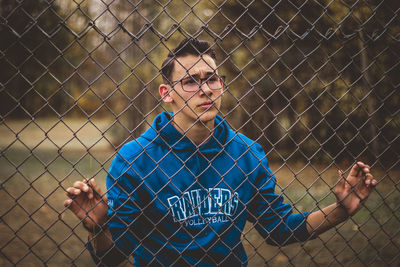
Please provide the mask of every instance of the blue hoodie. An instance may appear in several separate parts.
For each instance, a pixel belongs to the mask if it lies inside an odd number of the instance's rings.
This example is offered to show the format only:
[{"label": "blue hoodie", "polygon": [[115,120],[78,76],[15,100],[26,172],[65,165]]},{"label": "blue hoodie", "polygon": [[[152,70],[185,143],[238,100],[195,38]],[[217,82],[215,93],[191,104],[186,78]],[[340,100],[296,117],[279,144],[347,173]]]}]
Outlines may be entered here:
[{"label": "blue hoodie", "polygon": [[114,265],[133,254],[135,266],[149,265],[204,266],[224,265],[229,266],[247,265],[247,258],[240,238],[247,220],[252,222],[260,234],[269,244],[282,246],[293,242],[306,240],[309,236],[305,223],[308,213],[292,214],[291,206],[282,202],[282,197],[274,193],[276,179],[271,171],[265,154],[260,145],[241,134],[234,132],[220,116],[216,116],[213,136],[203,145],[198,147],[186,137],[177,131],[171,123],[171,113],[161,113],[155,119],[151,127],[137,139],[124,145],[117,154],[111,165],[107,180],[109,210],[108,214],[110,218],[109,227],[115,244],[109,251],[92,254],[97,262],[100,258],[103,263]]}]

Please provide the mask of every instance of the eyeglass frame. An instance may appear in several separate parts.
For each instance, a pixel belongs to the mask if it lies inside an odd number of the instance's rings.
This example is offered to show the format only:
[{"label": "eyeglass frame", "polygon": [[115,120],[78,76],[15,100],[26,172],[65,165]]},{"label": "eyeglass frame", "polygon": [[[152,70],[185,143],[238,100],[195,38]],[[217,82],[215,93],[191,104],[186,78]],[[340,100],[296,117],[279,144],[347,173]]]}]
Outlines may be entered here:
[{"label": "eyeglass frame", "polygon": [[[179,83],[181,84],[181,87],[183,91],[188,92],[197,92],[205,82],[211,90],[219,90],[223,88],[223,83],[224,85],[226,76],[224,75],[220,75],[216,73],[213,73],[213,74],[206,78],[195,79],[194,76],[201,76],[197,74],[195,74],[186,76],[178,80],[172,81],[170,81],[170,85],[173,86]],[[191,78],[197,81],[200,80],[200,83],[197,82],[198,89],[190,91],[191,90],[185,90],[184,88],[184,84],[181,82],[189,78]],[[211,88],[208,83],[210,78],[214,76],[217,76],[219,79],[221,83],[221,87],[216,89]]]}]

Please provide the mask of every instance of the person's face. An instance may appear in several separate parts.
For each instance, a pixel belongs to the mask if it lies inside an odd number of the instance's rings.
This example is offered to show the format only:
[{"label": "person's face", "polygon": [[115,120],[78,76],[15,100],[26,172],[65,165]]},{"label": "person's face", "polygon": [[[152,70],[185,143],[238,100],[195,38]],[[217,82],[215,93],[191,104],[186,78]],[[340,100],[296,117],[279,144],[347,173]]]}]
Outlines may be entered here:
[{"label": "person's face", "polygon": [[191,55],[177,58],[174,64],[174,68],[171,77],[171,81],[182,81],[173,83],[173,87],[169,94],[173,111],[175,114],[175,119],[179,119],[181,123],[188,125],[192,124],[198,121],[205,123],[213,121],[219,111],[221,104],[221,99],[223,90],[222,83],[219,79],[216,68],[216,62],[208,55],[199,56]]}]

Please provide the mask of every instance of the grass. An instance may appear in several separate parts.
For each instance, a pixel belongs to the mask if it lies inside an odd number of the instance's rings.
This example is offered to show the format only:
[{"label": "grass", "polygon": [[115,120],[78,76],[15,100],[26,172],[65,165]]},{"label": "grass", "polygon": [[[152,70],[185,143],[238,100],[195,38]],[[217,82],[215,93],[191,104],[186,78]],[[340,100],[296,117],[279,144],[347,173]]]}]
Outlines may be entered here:
[{"label": "grass", "polygon": [[[95,266],[84,246],[87,236],[79,222],[62,204],[65,198],[65,189],[77,180],[93,176],[105,191],[105,177],[114,152],[103,143],[90,149],[88,154],[85,149],[78,148],[83,144],[59,150],[54,144],[78,144],[74,136],[69,137],[70,132],[60,125],[60,135],[50,130],[51,138],[44,137],[40,139],[41,129],[38,134],[34,129],[26,133],[22,122],[20,126],[11,123],[6,127],[0,127],[2,136],[0,164],[0,198],[3,202],[0,206],[0,266],[37,266],[45,264],[52,266]],[[243,240],[249,259],[249,266],[314,265],[345,265],[398,266],[400,262],[400,190],[399,185],[400,169],[385,170],[377,168],[373,172],[379,183],[363,209],[351,219],[313,240],[302,244],[295,244],[282,248],[272,247],[264,242],[250,224],[246,225]],[[337,180],[337,172],[336,167],[287,162],[284,166],[273,162],[270,167],[275,170],[279,185],[276,191],[284,193],[286,201],[293,204],[298,211],[308,211],[331,204],[335,200],[331,190]],[[83,140],[91,135],[96,134],[97,129],[80,132]],[[20,138],[28,143],[27,148],[15,139],[15,135],[12,131],[20,133]],[[45,129],[56,129],[51,123]],[[43,142],[51,142],[44,146]],[[41,143],[35,140],[45,140]],[[7,136],[3,138],[5,132]]]},{"label": "grass", "polygon": [[[69,153],[55,159],[52,154],[45,151],[39,151],[29,156],[21,150],[8,152],[6,156],[1,158],[1,178],[2,186],[0,193],[3,204],[0,209],[1,219],[0,242],[2,246],[0,258],[0,266],[7,266],[6,262],[10,260],[13,264],[18,263],[24,266],[39,265],[43,262],[49,265],[69,265],[74,262],[78,265],[91,264],[91,258],[85,251],[83,246],[87,238],[85,231],[81,228],[78,221],[70,212],[65,210],[62,204],[65,198],[65,190],[76,180],[85,177],[95,177],[104,189],[105,171],[98,172],[100,164],[94,159],[105,161],[105,166],[110,165],[102,152],[92,157],[84,156],[79,153]],[[8,161],[17,161],[20,156],[29,158],[19,163],[16,169]],[[48,168],[44,167],[51,162]]]},{"label": "grass", "polygon": [[[257,233],[251,229],[252,225],[246,225],[250,229],[249,236],[253,245],[247,244],[249,255],[255,255],[250,261],[250,266],[266,265],[265,260],[269,265],[278,266],[292,264],[301,266],[306,265],[324,265],[381,266],[398,266],[400,262],[400,235],[399,231],[400,221],[399,205],[400,201],[399,186],[399,170],[387,172],[383,170],[376,169],[372,172],[380,182],[365,204],[364,208],[346,222],[327,232],[316,239],[309,241],[304,244],[293,244],[283,248],[275,248],[267,245],[259,238]],[[334,202],[335,198],[330,189],[338,179],[336,168],[332,167],[316,175],[312,167],[308,167],[296,174],[297,180],[293,178],[293,169],[285,166],[277,174],[279,183],[287,200],[290,200],[299,211],[306,211],[315,210],[317,206],[322,207]],[[297,163],[297,169],[302,169],[305,164]],[[305,190],[299,181],[310,190]],[[273,169],[280,167],[272,165]],[[254,244],[259,244],[253,249]]]}]

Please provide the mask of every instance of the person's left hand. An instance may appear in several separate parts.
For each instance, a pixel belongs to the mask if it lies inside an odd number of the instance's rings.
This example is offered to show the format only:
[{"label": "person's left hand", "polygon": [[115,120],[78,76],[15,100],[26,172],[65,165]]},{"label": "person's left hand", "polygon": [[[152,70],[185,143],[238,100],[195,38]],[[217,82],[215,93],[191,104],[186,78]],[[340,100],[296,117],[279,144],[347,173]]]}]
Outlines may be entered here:
[{"label": "person's left hand", "polygon": [[362,162],[357,162],[351,169],[349,174],[347,178],[343,177],[343,172],[339,170],[340,179],[335,189],[335,193],[338,205],[346,211],[348,216],[352,216],[361,208],[363,203],[368,197],[377,183],[370,172],[370,167]]}]

